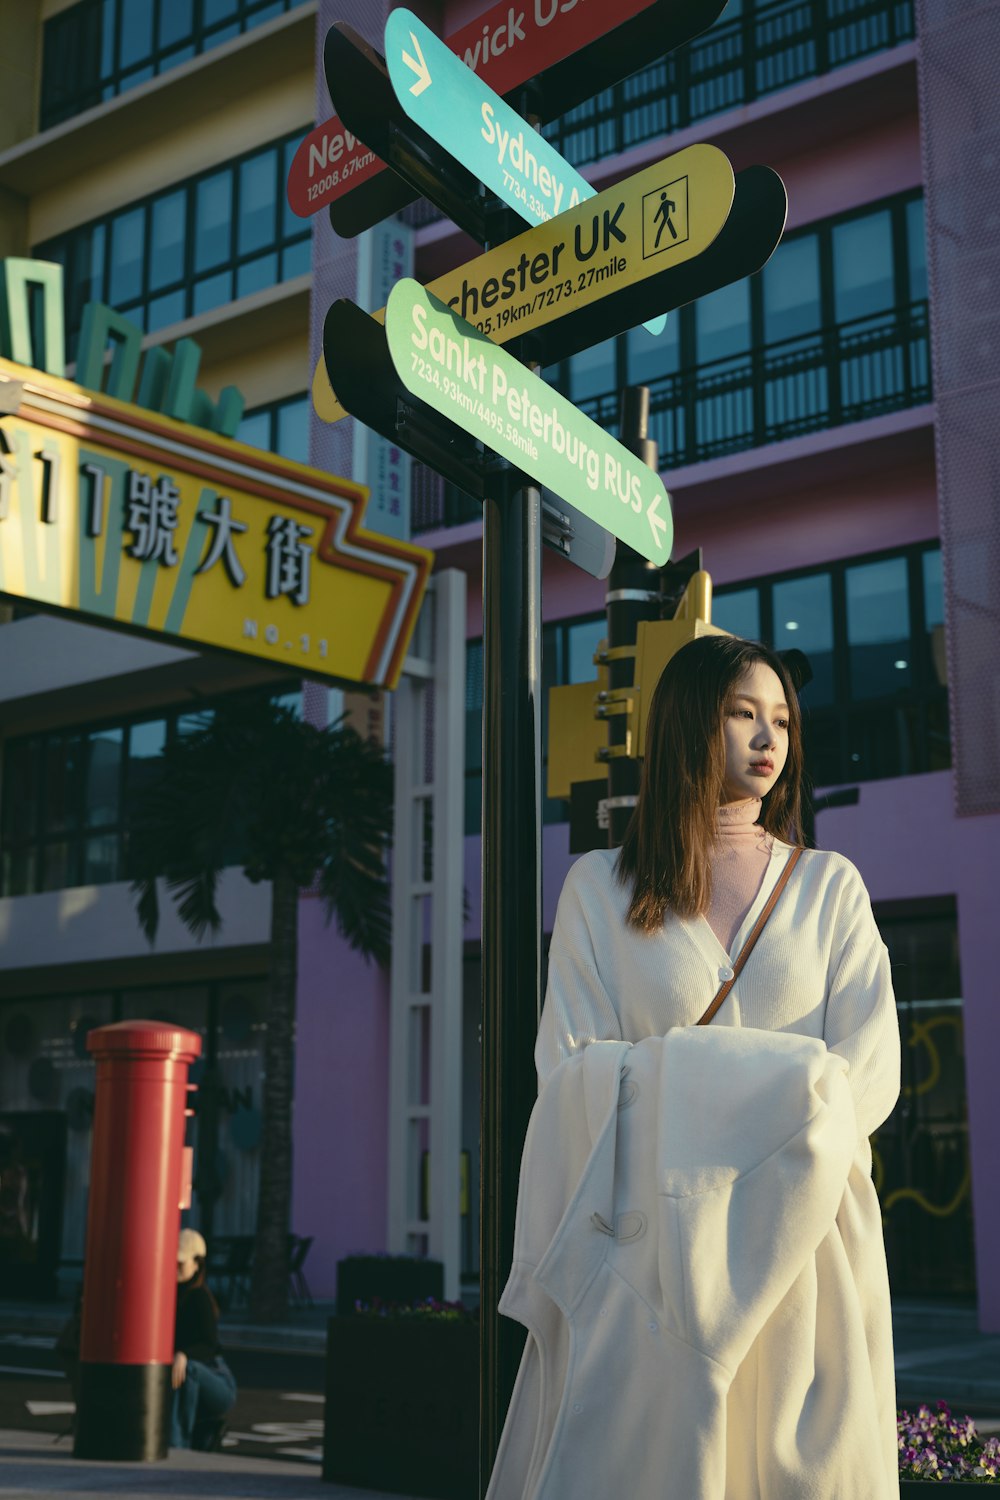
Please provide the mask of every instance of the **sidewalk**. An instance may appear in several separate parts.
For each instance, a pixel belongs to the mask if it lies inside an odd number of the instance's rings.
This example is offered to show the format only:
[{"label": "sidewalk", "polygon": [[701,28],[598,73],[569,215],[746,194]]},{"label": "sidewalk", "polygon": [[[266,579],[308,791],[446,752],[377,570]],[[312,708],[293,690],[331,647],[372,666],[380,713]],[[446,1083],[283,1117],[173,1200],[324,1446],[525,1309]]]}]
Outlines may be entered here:
[{"label": "sidewalk", "polygon": [[408,1498],[321,1482],[319,1472],[294,1463],[174,1450],[166,1462],[145,1464],[102,1463],[74,1460],[69,1439],[54,1443],[51,1438],[16,1431],[0,1430],[0,1495],[6,1500],[38,1500],[39,1496],[83,1494],[128,1496],[130,1500],[156,1500],[165,1496],[183,1496],[187,1500],[308,1500],[406,1500]]}]

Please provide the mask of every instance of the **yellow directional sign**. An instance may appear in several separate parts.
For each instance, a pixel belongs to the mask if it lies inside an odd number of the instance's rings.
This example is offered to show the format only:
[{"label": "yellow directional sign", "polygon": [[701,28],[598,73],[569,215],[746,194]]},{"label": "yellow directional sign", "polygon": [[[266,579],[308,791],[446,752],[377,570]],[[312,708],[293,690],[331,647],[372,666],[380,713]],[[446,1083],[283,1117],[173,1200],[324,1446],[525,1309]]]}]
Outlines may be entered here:
[{"label": "yellow directional sign", "polygon": [[[708,248],[723,229],[733,204],[736,179],[726,155],[711,145],[698,144],[667,157],[566,212],[531,229],[428,284],[427,290],[500,345],[695,257]],[[333,393],[322,357],[313,379],[313,404],[322,421],[335,422],[347,414]],[[652,305],[644,316],[653,316],[662,310]],[[384,323],[384,308],[372,315]]]},{"label": "yellow directional sign", "polygon": [[231,651],[295,670],[298,674],[392,688],[398,681],[432,563],[432,552],[363,530],[366,488],[0,358],[0,596],[183,644]]}]

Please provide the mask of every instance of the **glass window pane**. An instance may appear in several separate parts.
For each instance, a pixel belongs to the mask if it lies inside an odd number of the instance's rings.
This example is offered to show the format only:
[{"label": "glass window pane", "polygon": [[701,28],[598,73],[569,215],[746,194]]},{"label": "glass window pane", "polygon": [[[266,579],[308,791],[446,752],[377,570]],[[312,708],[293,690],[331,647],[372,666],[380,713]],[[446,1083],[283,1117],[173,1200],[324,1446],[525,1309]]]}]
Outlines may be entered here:
[{"label": "glass window pane", "polygon": [[850,681],[852,699],[875,697],[899,692],[911,686],[912,676],[908,585],[905,559],[901,557],[849,568],[846,573]]},{"label": "glass window pane", "polygon": [[42,891],[51,891],[63,889],[76,883],[74,866],[76,862],[73,856],[77,853],[76,846],[63,841],[50,843],[43,848],[42,859],[43,876],[41,887]]},{"label": "glass window pane", "polygon": [[113,305],[118,306],[134,301],[142,295],[142,272],[144,229],[144,209],[135,209],[115,217],[111,227],[111,247],[109,296]]},{"label": "glass window pane", "polygon": [[284,456],[303,463],[308,463],[308,425],[309,403],[307,396],[279,407],[278,420],[277,451]]},{"label": "glass window pane", "polygon": [[186,294],[184,290],[178,290],[160,297],[154,298],[147,304],[146,315],[146,331],[151,332],[168,326],[173,323],[180,321],[185,317],[186,301]]},{"label": "glass window pane", "polygon": [[834,700],[832,594],[830,577],[826,572],[776,583],[773,588],[774,646],[776,650],[799,649],[807,655],[814,678],[803,690],[800,696],[804,707],[831,704]]},{"label": "glass window pane", "polygon": [[284,145],[281,178],[282,189],[279,195],[282,215],[281,234],[285,237],[290,237],[302,231],[304,222],[291,209],[284,186],[287,182],[293,159],[299,144],[304,137],[296,136]]},{"label": "glass window pane", "polygon": [[762,272],[765,340],[768,344],[817,331],[821,322],[818,243],[817,235],[811,234],[780,244]]},{"label": "glass window pane", "polygon": [[161,753],[166,741],[166,721],[161,718],[131,725],[129,732],[127,778],[127,795],[130,801],[141,794],[144,790],[159,774]]},{"label": "glass window pane", "polygon": [[695,304],[696,360],[701,364],[743,353],[750,348],[750,304],[749,281],[745,279],[697,300]]},{"label": "glass window pane", "polygon": [[923,575],[925,624],[930,628],[944,622],[943,603],[942,555],[939,548],[924,552],[922,561]]},{"label": "glass window pane", "polygon": [[287,247],[282,251],[282,261],[281,280],[290,280],[297,276],[308,273],[311,266],[311,244],[309,236]]},{"label": "glass window pane", "polygon": [[46,741],[43,762],[43,815],[45,832],[54,833],[76,828],[80,825],[81,805],[81,744],[76,736],[51,735]]},{"label": "glass window pane", "polygon": [[38,797],[40,744],[38,740],[27,739],[7,742],[3,751],[3,778],[0,826],[3,831],[3,842],[18,841],[37,836],[39,811]]},{"label": "glass window pane", "polygon": [[573,684],[593,680],[596,676],[596,668],[593,662],[593,657],[599,643],[607,634],[606,616],[602,615],[595,620],[582,622],[570,627],[567,634],[566,682]]},{"label": "glass window pane", "polygon": [[189,37],[193,29],[193,0],[168,0],[168,3],[161,3],[158,32],[159,48],[164,49]]},{"label": "glass window pane", "polygon": [[119,837],[116,832],[86,839],[83,846],[83,858],[82,881],[83,885],[94,885],[113,882],[119,878]]},{"label": "glass window pane", "polygon": [[186,193],[182,190],[157,199],[151,206],[149,287],[154,290],[181,281],[184,276],[184,252],[186,236]]},{"label": "glass window pane", "polygon": [[278,279],[278,258],[275,252],[257,258],[240,266],[237,271],[236,286],[236,297],[247,296],[255,292],[275,285]]},{"label": "glass window pane", "polygon": [[239,0],[203,0],[203,21],[206,26],[234,17],[238,11]]},{"label": "glass window pane", "polygon": [[232,174],[227,169],[199,182],[196,191],[194,252],[194,266],[196,271],[207,269],[230,259],[231,250],[232,198]]},{"label": "glass window pane", "polygon": [[[101,224],[79,230],[74,237],[72,260],[72,285],[69,291],[69,311],[71,322],[77,326],[82,316],[83,307],[89,300],[104,300],[104,255],[106,231],[105,225]],[[49,255],[45,258],[62,258]]]},{"label": "glass window pane", "polygon": [[192,293],[192,313],[198,313],[212,309],[232,300],[232,272],[228,270],[196,282]]},{"label": "glass window pane", "polygon": [[84,820],[90,827],[117,822],[119,815],[119,793],[124,731],[119,726],[91,733],[88,737],[89,751],[87,764]]},{"label": "glass window pane", "polygon": [[713,596],[712,605],[712,623],[738,637],[750,640],[760,640],[760,616],[759,593],[755,587]]},{"label": "glass window pane", "polygon": [[152,35],[153,7],[151,0],[120,0],[120,67],[126,68],[150,56],[153,49]]},{"label": "glass window pane", "polygon": [[614,390],[617,383],[615,361],[616,339],[610,339],[574,356],[570,362],[570,397],[575,401],[602,394]]},{"label": "glass window pane", "polygon": [[891,217],[888,209],[833,226],[835,313],[838,323],[892,310],[895,300],[892,255]]},{"label": "glass window pane", "polygon": [[271,416],[268,410],[248,414],[243,417],[237,430],[236,437],[240,442],[269,451],[271,444]]},{"label": "glass window pane", "polygon": [[924,200],[920,198],[908,204],[906,210],[907,243],[910,289],[910,297],[912,301],[925,299],[927,294],[926,239],[924,209]]},{"label": "glass window pane", "polygon": [[239,171],[239,203],[238,254],[243,255],[274,243],[276,238],[277,170],[274,150],[268,150],[241,164]]},{"label": "glass window pane", "polygon": [[675,313],[668,316],[666,327],[660,335],[652,336],[643,326],[630,330],[627,336],[627,380],[629,384],[644,384],[651,385],[663,376],[675,373],[679,367],[679,335],[680,323],[679,314]]}]

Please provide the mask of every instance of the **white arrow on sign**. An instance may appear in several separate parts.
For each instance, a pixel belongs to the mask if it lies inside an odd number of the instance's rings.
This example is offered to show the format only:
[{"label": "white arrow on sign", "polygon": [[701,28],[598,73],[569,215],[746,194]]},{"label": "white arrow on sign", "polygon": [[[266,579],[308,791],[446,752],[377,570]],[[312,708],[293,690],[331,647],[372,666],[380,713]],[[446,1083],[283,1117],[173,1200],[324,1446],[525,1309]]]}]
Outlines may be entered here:
[{"label": "white arrow on sign", "polygon": [[646,510],[647,518],[653,538],[654,545],[658,548],[662,547],[662,540],[656,528],[663,532],[667,531],[667,522],[657,514],[661,497],[658,493]]},{"label": "white arrow on sign", "polygon": [[417,76],[417,82],[411,85],[409,91],[414,97],[418,97],[431,84],[432,79],[421,49],[420,44],[414,32],[410,30],[410,38],[416,52],[418,61],[406,51],[402,51],[402,60]]}]

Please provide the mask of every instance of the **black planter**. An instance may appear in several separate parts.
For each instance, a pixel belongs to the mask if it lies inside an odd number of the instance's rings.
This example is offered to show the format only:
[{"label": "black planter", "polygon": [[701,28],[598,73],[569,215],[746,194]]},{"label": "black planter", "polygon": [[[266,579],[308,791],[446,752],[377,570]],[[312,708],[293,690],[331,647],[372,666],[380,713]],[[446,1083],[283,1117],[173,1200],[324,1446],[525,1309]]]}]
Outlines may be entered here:
[{"label": "black planter", "polygon": [[476,1322],[415,1317],[379,1318],[354,1316],[329,1318],[328,1328],[323,1480],[438,1500],[474,1500],[478,1493],[478,1326]]},{"label": "black planter", "polygon": [[443,1300],[443,1264],[439,1261],[419,1258],[357,1255],[337,1262],[337,1317],[351,1316],[357,1301],[370,1303],[377,1298],[382,1302],[409,1304],[430,1299]]}]

